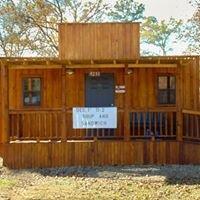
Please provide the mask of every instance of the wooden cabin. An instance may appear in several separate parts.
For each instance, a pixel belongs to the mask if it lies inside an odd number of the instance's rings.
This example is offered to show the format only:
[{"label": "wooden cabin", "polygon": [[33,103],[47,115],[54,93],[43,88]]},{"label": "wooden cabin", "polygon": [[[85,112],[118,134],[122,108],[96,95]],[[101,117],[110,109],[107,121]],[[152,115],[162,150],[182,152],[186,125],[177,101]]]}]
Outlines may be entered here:
[{"label": "wooden cabin", "polygon": [[10,168],[52,167],[69,166],[120,165],[129,164],[200,164],[200,56],[140,57],[139,42],[139,23],[67,24],[59,24],[59,58],[1,58],[0,83],[0,155],[4,161],[4,165]]}]

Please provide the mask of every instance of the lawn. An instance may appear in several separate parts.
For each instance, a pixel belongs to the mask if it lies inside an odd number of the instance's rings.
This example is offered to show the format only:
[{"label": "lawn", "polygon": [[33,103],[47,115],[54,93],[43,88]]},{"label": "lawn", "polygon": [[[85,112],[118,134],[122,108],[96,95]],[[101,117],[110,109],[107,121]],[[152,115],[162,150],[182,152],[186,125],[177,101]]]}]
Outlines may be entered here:
[{"label": "lawn", "polygon": [[178,199],[186,199],[191,200],[200,199],[200,166],[183,166],[174,165],[170,166],[122,166],[90,167],[85,168],[77,167],[46,169],[20,170],[10,170],[4,167],[0,168],[0,199],[11,199],[15,200],[22,199],[79,199],[126,199],[171,199],[169,200]]}]

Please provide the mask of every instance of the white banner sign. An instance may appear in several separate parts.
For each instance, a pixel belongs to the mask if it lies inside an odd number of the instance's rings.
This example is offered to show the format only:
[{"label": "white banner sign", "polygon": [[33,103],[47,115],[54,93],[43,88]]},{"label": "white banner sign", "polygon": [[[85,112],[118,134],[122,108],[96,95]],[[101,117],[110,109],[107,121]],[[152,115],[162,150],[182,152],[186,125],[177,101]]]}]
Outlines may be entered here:
[{"label": "white banner sign", "polygon": [[73,110],[73,128],[76,129],[83,129],[110,128],[117,128],[117,108],[115,107],[74,107]]}]

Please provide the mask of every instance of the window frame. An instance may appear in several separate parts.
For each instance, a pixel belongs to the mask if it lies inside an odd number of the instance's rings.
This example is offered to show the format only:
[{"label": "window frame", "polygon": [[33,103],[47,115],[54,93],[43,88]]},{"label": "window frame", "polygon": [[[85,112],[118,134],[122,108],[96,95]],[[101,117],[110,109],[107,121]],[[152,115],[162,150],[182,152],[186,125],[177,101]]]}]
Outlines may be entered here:
[{"label": "window frame", "polygon": [[[21,93],[22,100],[22,107],[27,108],[34,108],[32,107],[37,108],[38,106],[38,108],[42,106],[43,92],[42,94],[43,88],[43,80],[41,76],[39,75],[26,75],[28,76],[23,76],[22,79],[22,85],[21,83],[22,89],[21,88],[22,94]],[[24,92],[25,94],[24,87],[24,80],[27,79],[33,79],[35,78],[40,79],[40,92],[39,90],[40,96],[40,103],[36,105],[37,104],[25,104],[24,99]],[[28,92],[33,92],[32,90]]]},{"label": "window frame", "polygon": [[[177,75],[175,74],[170,74],[166,73],[168,74],[162,73],[164,74],[157,74],[156,77],[156,99],[157,105],[167,107],[167,106],[171,107],[175,107],[176,106],[177,98]],[[167,103],[160,103],[158,99],[159,93],[159,91],[167,91]],[[159,89],[159,77],[167,77],[167,89]],[[170,88],[170,77],[174,77],[175,79],[175,88],[173,89]],[[169,91],[174,91],[175,97],[175,101],[174,103],[170,103],[170,96],[171,92]]]}]

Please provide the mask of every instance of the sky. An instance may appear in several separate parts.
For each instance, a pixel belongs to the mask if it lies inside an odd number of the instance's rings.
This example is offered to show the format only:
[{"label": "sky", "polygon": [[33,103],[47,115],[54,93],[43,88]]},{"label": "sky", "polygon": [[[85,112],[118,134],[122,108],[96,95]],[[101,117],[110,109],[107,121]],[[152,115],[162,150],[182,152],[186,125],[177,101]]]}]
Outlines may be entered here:
[{"label": "sky", "polygon": [[191,6],[191,4],[189,4],[189,0],[138,0],[138,2],[145,4],[145,16],[150,16],[152,15],[156,17],[161,20],[167,20],[171,17],[175,17],[174,18],[186,20],[190,18],[193,14],[195,10],[194,7]]},{"label": "sky", "polygon": [[[135,0],[136,2],[143,3],[145,6],[145,16],[154,16],[158,18],[160,20],[166,20],[170,18],[171,17],[179,19],[187,20],[188,19],[192,16],[195,10],[193,6],[188,2],[191,0]],[[115,0],[104,0],[105,2],[113,4],[117,1]]]},{"label": "sky", "polygon": [[[147,16],[154,16],[159,20],[169,20],[171,16],[172,17],[177,19],[181,19],[185,22],[192,17],[193,13],[195,12],[195,8],[189,3],[189,0],[138,0],[138,2],[140,2],[144,4],[145,6],[145,11],[144,15]],[[186,43],[182,41],[178,41],[177,43],[173,44],[172,45],[173,51],[170,52],[171,55],[181,55],[187,49],[187,45]],[[147,47],[147,45],[140,46],[144,49],[148,48]],[[155,51],[158,53],[159,53],[159,49],[158,52],[155,47]]]}]

